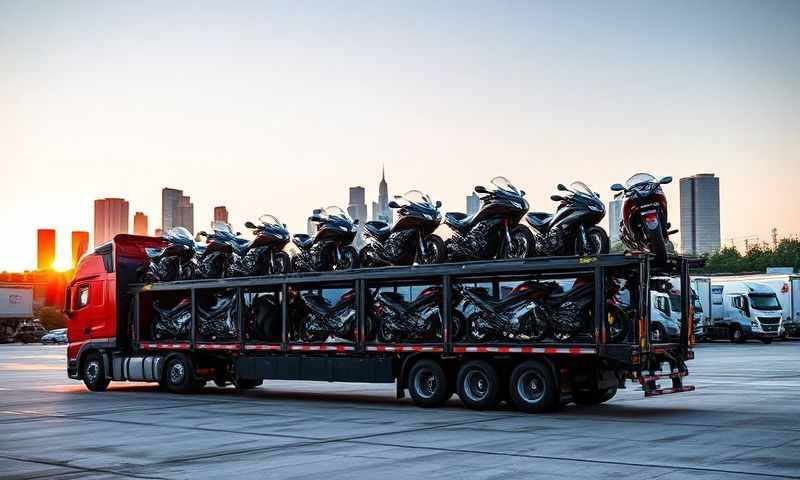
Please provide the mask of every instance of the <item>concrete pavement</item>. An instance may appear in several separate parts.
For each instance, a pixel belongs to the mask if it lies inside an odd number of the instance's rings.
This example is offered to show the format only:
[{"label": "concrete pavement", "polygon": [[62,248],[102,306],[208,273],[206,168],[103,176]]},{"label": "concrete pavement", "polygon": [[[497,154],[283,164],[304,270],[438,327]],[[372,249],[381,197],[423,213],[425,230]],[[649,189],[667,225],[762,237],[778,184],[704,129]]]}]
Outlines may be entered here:
[{"label": "concrete pavement", "polygon": [[771,345],[700,344],[687,381],[699,387],[696,392],[646,399],[633,384],[606,405],[589,408],[569,406],[547,415],[525,415],[504,407],[490,412],[466,411],[455,397],[446,407],[432,410],[419,409],[406,400],[395,400],[393,385],[345,384],[272,381],[248,393],[209,387],[198,395],[182,396],[159,392],[153,385],[113,383],[106,393],[92,393],[65,375],[64,346],[0,345],[0,478],[25,479],[56,478],[309,478],[446,477],[453,479],[529,478],[706,479],[800,478],[800,342],[777,342]]}]

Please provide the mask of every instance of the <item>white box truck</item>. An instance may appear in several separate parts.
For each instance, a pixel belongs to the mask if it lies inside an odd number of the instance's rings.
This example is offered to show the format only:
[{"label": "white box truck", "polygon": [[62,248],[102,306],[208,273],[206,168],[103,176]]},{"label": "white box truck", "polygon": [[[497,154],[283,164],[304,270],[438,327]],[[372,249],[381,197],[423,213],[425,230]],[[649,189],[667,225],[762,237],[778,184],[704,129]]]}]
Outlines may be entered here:
[{"label": "white box truck", "polygon": [[12,342],[20,325],[33,319],[33,287],[15,286],[0,286],[0,343]]},{"label": "white box truck", "polygon": [[[710,322],[706,321],[705,335],[706,339],[727,339],[733,342],[743,342],[749,339],[757,339],[769,344],[774,338],[782,336],[784,332],[783,319],[783,307],[775,291],[768,285],[756,280],[751,276],[738,276],[736,277],[709,277],[710,293]],[[701,296],[700,303],[704,301]]]}]

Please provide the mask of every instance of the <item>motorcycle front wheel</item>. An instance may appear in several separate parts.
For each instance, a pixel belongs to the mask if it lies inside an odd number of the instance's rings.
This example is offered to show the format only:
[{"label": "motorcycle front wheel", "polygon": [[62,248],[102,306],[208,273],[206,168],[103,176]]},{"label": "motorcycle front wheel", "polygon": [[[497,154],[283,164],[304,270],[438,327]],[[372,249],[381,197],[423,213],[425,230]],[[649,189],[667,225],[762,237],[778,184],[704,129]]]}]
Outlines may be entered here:
[{"label": "motorcycle front wheel", "polygon": [[353,246],[347,246],[341,248],[339,251],[339,257],[335,264],[335,270],[347,270],[354,269],[359,267],[359,254]]},{"label": "motorcycle front wheel", "polygon": [[531,231],[523,225],[517,225],[510,231],[511,240],[511,244],[506,246],[505,258],[514,259],[520,259],[532,256],[534,252],[534,237]]},{"label": "motorcycle front wheel", "polygon": [[610,241],[608,236],[604,229],[598,226],[593,226],[586,230],[585,234],[586,238],[586,244],[581,246],[582,242],[579,236],[575,239],[575,250],[578,255],[592,256],[609,253],[610,249]]},{"label": "motorcycle front wheel", "polygon": [[420,264],[436,264],[445,263],[447,260],[447,252],[444,240],[437,235],[431,233],[425,240],[425,253],[419,255]]},{"label": "motorcycle front wheel", "polygon": [[270,273],[274,275],[281,275],[291,273],[292,269],[292,264],[290,256],[285,252],[278,252],[273,256],[270,267],[271,272]]}]

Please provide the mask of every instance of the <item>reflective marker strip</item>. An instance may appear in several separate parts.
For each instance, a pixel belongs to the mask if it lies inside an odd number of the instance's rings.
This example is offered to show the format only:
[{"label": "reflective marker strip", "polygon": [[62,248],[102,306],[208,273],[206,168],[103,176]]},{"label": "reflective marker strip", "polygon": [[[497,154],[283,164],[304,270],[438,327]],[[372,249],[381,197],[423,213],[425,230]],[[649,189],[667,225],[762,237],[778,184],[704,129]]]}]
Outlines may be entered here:
[{"label": "reflective marker strip", "polygon": [[204,343],[200,344],[197,344],[197,349],[208,350],[237,350],[241,347],[237,344],[211,344]]},{"label": "reflective marker strip", "polygon": [[290,345],[289,349],[293,351],[335,351],[339,352],[344,351],[351,351],[355,350],[353,346],[340,345]]},{"label": "reflective marker strip", "polygon": [[442,352],[443,348],[439,346],[408,345],[372,345],[366,347],[367,351],[388,352]]},{"label": "reflective marker strip", "polygon": [[187,343],[171,343],[149,342],[140,342],[140,348],[145,349],[189,349],[191,344]]},{"label": "reflective marker strip", "polygon": [[457,353],[533,353],[556,354],[570,354],[574,355],[587,354],[595,354],[596,350],[592,348],[568,347],[570,348],[542,347],[488,347],[454,346],[453,351]]},{"label": "reflective marker strip", "polygon": [[253,350],[257,351],[268,350],[281,350],[281,344],[245,344],[245,350]]}]

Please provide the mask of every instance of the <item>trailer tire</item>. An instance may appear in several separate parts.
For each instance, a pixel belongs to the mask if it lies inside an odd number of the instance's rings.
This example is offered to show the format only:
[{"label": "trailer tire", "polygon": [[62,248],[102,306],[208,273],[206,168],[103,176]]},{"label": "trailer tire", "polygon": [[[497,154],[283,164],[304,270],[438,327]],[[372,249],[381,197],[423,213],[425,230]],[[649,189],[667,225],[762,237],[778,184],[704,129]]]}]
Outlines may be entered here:
[{"label": "trailer tire", "polygon": [[91,391],[95,392],[106,391],[111,379],[106,378],[102,355],[98,352],[94,351],[87,354],[83,362],[82,369],[82,375],[85,386]]},{"label": "trailer tire", "polygon": [[409,392],[415,404],[424,408],[428,408],[441,406],[449,398],[448,393],[447,378],[444,370],[438,362],[428,359],[421,359],[414,364],[409,373],[408,382],[408,386]]},{"label": "trailer tire", "polygon": [[730,329],[729,334],[729,338],[732,343],[744,343],[745,341],[744,333],[741,328],[737,325],[733,325]]},{"label": "trailer tire", "polygon": [[535,360],[528,360],[517,365],[512,372],[509,383],[509,394],[512,404],[521,411],[532,413],[544,412],[554,409],[558,404],[558,393],[555,379],[550,368],[542,362]]},{"label": "trailer tire", "polygon": [[573,392],[573,400],[576,405],[587,406],[599,405],[609,400],[615,396],[617,392],[617,387],[613,386],[608,388],[588,391],[579,391]]},{"label": "trailer tire", "polygon": [[204,386],[205,382],[194,378],[194,368],[191,360],[186,354],[178,354],[171,357],[168,361],[162,375],[161,386],[167,390],[173,393],[185,394],[194,392]]},{"label": "trailer tire", "polygon": [[495,368],[488,362],[481,360],[476,360],[465,363],[459,370],[456,383],[458,395],[464,405],[469,408],[477,410],[482,410],[494,408],[500,403],[500,378]]}]

